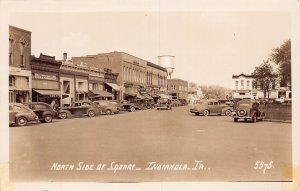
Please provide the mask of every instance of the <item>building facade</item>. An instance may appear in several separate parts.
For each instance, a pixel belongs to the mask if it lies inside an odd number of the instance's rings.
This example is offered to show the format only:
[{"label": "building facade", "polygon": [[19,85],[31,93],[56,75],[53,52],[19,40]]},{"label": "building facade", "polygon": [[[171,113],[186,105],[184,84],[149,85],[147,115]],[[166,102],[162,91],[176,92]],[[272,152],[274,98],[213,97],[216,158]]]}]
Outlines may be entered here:
[{"label": "building facade", "polygon": [[109,83],[105,83],[113,88],[116,92],[116,100],[128,100],[136,98],[143,98],[141,92],[149,94],[154,94],[155,91],[163,89],[166,85],[166,80],[167,74],[165,69],[157,65],[151,63],[139,58],[123,52],[112,52],[110,53],[103,53],[95,55],[91,55],[80,57],[73,57],[72,59],[75,64],[85,63],[89,66],[98,67],[106,71],[111,71],[114,73],[119,73],[115,83],[107,82]]},{"label": "building facade", "polygon": [[13,26],[9,26],[9,102],[27,102],[31,101],[31,69],[30,65],[31,49],[31,32]]},{"label": "building facade", "polygon": [[50,104],[54,99],[57,103],[60,103],[61,96],[60,89],[60,68],[62,63],[57,61],[56,61],[54,56],[49,56],[41,54],[38,58],[34,56],[31,56],[31,61],[32,83],[32,101],[37,102],[41,101]]},{"label": "building facade", "polygon": [[188,82],[184,80],[180,79],[167,79],[167,94],[173,99],[181,99],[188,100]]},{"label": "building facade", "polygon": [[[242,74],[244,73],[241,74],[232,76],[233,84],[232,90],[232,95],[233,99],[264,99],[264,95],[263,91],[260,86],[260,84],[256,84],[253,76],[252,75]],[[271,85],[269,95],[266,95],[266,98],[269,97],[269,99],[277,99],[282,97],[287,99],[291,99],[291,91],[284,87],[280,87],[278,83],[275,82]]]},{"label": "building facade", "polygon": [[203,93],[201,88],[199,87],[189,87],[188,90],[188,103],[193,104],[198,100],[203,99]]},{"label": "building facade", "polygon": [[68,54],[64,53],[64,59],[62,60],[60,82],[61,80],[61,89],[62,105],[70,105],[73,101],[84,100],[114,99],[117,95],[118,87],[114,87],[118,75],[117,73],[113,73],[109,70],[104,70],[99,68],[95,66],[89,65],[84,62],[78,62],[74,63],[73,60],[66,59]]}]

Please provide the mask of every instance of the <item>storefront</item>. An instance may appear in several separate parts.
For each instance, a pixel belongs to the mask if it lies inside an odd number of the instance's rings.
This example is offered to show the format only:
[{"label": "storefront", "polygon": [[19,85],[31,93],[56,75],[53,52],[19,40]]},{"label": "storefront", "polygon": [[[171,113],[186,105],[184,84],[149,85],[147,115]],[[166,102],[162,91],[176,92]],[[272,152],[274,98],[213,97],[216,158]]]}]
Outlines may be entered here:
[{"label": "storefront", "polygon": [[75,101],[89,100],[88,95],[88,74],[80,73],[82,74],[76,73],[75,74],[76,87],[75,96]]},{"label": "storefront", "polygon": [[57,62],[54,57],[41,54],[39,58],[32,56],[31,59],[32,81],[32,101],[37,102],[44,102],[49,104],[53,101],[55,101],[57,105],[60,105],[60,74],[59,76],[60,70],[61,62]]},{"label": "storefront", "polygon": [[60,87],[61,93],[60,91],[61,97],[61,105],[64,106],[70,106],[71,104],[75,99],[75,94],[74,89],[75,79],[72,71],[62,70],[61,69],[60,78],[60,83],[61,89]]},{"label": "storefront", "polygon": [[31,71],[18,68],[10,66],[9,69],[9,102],[15,102],[19,103],[26,102],[30,102],[31,100]]}]

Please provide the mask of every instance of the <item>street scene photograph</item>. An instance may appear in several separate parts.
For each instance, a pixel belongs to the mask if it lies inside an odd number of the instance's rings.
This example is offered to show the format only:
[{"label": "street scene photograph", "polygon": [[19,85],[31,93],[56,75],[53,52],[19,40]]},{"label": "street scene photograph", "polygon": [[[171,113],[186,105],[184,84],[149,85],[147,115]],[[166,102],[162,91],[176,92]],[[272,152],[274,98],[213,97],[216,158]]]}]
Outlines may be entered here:
[{"label": "street scene photograph", "polygon": [[292,27],[291,13],[282,11],[128,11],[68,12],[58,11],[56,12],[17,12],[9,14],[7,32],[7,51],[8,55],[6,64],[9,68],[8,76],[9,136],[9,178],[11,182],[88,182],[111,183],[164,182],[293,182],[292,117],[293,91],[291,63]]}]

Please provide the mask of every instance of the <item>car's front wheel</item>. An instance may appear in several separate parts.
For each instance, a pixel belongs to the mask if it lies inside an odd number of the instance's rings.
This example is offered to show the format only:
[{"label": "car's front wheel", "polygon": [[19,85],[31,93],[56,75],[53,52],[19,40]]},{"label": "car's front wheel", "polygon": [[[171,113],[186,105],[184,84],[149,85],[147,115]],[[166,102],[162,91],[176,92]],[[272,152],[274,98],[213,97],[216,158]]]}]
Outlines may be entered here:
[{"label": "car's front wheel", "polygon": [[107,114],[105,115],[111,115],[112,113],[113,112],[109,109],[107,109],[105,113]]},{"label": "car's front wheel", "polygon": [[225,111],[225,115],[227,116],[231,116],[231,110],[229,109]]},{"label": "car's front wheel", "polygon": [[95,115],[95,111],[94,110],[90,110],[88,113],[89,118],[90,117],[94,117]]},{"label": "car's front wheel", "polygon": [[131,106],[130,108],[130,112],[134,112],[135,111],[135,107]]},{"label": "car's front wheel", "polygon": [[59,114],[59,118],[64,119],[66,119],[68,117],[66,112],[62,112],[60,113]]},{"label": "car's front wheel", "polygon": [[48,114],[44,116],[44,118],[43,122],[48,123],[52,122],[53,117],[51,116],[53,115]]},{"label": "car's front wheel", "polygon": [[238,122],[238,118],[234,118],[234,122]]},{"label": "car's front wheel", "polygon": [[208,110],[204,110],[203,114],[204,116],[208,116],[209,115],[209,111]]},{"label": "car's front wheel", "polygon": [[17,126],[23,126],[27,125],[27,121],[26,117],[19,117],[16,122],[17,124]]}]

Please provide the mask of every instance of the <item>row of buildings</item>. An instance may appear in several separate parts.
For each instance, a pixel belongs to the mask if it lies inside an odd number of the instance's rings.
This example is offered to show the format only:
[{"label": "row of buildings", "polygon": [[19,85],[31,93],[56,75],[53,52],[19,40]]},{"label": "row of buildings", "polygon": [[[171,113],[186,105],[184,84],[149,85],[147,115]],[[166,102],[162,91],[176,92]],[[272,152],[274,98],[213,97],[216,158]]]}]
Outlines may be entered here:
[{"label": "row of buildings", "polygon": [[99,54],[68,58],[67,53],[63,53],[63,60],[56,60],[54,57],[42,54],[39,57],[31,56],[31,32],[10,25],[9,30],[9,102],[21,102],[40,101],[48,103],[55,99],[61,105],[69,105],[74,101],[80,100],[103,99],[125,100],[138,99],[157,99],[162,96],[168,96],[174,99],[188,99],[188,82],[180,79],[167,79],[167,70],[160,66],[129,54],[122,52],[117,52],[103,53]]}]

